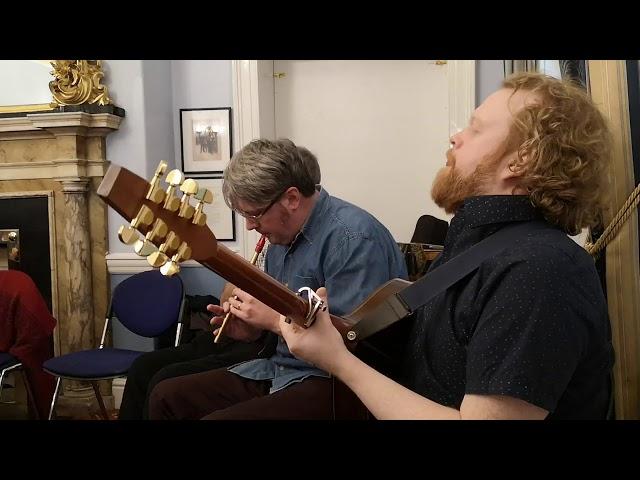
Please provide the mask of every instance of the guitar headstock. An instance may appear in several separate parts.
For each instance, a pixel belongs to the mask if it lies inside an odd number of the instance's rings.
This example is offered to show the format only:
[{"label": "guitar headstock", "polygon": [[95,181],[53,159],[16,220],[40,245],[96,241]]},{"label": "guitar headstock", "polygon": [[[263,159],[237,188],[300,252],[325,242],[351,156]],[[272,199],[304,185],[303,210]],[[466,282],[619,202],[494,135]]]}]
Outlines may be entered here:
[{"label": "guitar headstock", "polygon": [[[199,187],[196,180],[185,178],[183,173],[176,169],[169,172],[164,179],[167,188],[162,188],[161,183],[167,169],[167,164],[161,161],[150,183],[123,167],[113,164],[109,168],[97,191],[99,196],[130,223],[121,227],[118,232],[119,240],[128,245],[132,245],[134,250],[138,255],[146,257],[149,264],[160,269],[163,274],[170,276],[180,271],[179,263],[191,259],[199,261],[215,255],[217,244],[215,236],[206,225],[206,215],[203,211],[204,204],[213,202],[213,195],[210,191]],[[182,197],[177,196],[178,191],[182,192]],[[190,204],[193,198],[195,205]]]}]

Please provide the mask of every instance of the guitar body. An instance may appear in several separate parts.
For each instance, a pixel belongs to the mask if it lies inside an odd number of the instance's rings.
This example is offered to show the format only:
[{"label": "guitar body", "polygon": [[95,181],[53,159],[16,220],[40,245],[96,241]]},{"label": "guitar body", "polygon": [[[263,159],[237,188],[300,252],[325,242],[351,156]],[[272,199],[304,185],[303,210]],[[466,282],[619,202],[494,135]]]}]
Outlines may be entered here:
[{"label": "guitar body", "polygon": [[399,381],[401,375],[402,363],[405,357],[407,348],[415,319],[415,313],[398,321],[378,332],[357,343],[353,352],[356,356],[376,370],[393,379]]},{"label": "guitar body", "polygon": [[[346,340],[346,344],[355,355],[369,365],[389,377],[397,380],[399,376],[415,317],[413,314],[394,322],[390,325],[382,326],[379,330],[363,339],[353,342]],[[397,278],[388,281],[376,290],[351,313],[342,320],[353,329],[361,322],[370,322],[370,317],[373,311],[377,308],[391,296],[409,286],[411,282]]]}]

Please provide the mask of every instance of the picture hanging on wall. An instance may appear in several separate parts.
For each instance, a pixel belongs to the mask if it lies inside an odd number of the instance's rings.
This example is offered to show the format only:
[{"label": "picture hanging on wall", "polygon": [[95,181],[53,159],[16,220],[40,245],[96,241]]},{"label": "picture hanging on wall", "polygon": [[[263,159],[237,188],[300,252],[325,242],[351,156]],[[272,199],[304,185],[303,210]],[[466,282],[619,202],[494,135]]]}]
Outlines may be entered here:
[{"label": "picture hanging on wall", "polygon": [[180,109],[180,123],[182,162],[181,169],[185,174],[204,173],[222,173],[226,167],[231,157],[232,148],[231,129],[231,107],[226,107],[216,108]]}]

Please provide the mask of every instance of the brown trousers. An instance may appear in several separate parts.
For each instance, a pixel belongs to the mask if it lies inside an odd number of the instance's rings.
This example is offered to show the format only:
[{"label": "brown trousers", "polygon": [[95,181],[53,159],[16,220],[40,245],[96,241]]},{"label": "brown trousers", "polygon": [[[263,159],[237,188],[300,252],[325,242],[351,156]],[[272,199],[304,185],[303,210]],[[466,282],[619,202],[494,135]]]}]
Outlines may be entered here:
[{"label": "brown trousers", "polygon": [[149,400],[149,418],[153,420],[165,419],[186,420],[202,419],[207,420],[297,420],[366,419],[371,418],[363,404],[344,384],[332,378],[310,377],[271,394],[269,392],[271,381],[259,381],[247,379],[223,369],[217,369],[210,371],[172,378],[160,382],[153,388]]}]

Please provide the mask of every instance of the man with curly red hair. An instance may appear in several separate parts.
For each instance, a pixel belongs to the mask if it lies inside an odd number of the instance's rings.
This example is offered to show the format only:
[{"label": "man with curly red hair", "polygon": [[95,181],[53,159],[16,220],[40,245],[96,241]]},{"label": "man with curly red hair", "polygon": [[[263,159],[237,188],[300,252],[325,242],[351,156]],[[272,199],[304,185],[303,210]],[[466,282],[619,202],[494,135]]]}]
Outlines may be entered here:
[{"label": "man with curly red hair", "polygon": [[[443,252],[431,268],[435,270],[485,238],[516,222],[532,226],[520,239],[419,309],[400,384],[372,369],[349,352],[325,312],[320,312],[312,328],[304,329],[281,320],[281,332],[293,354],[336,376],[354,392],[377,419],[604,419],[610,406],[610,377],[614,358],[606,302],[592,258],[570,236],[598,223],[607,186],[606,171],[612,149],[612,139],[606,120],[583,89],[572,83],[529,72],[510,77],[475,110],[467,127],[452,137],[446,164],[438,173],[431,191],[434,201],[453,216]],[[324,288],[318,293],[326,298]]]}]

